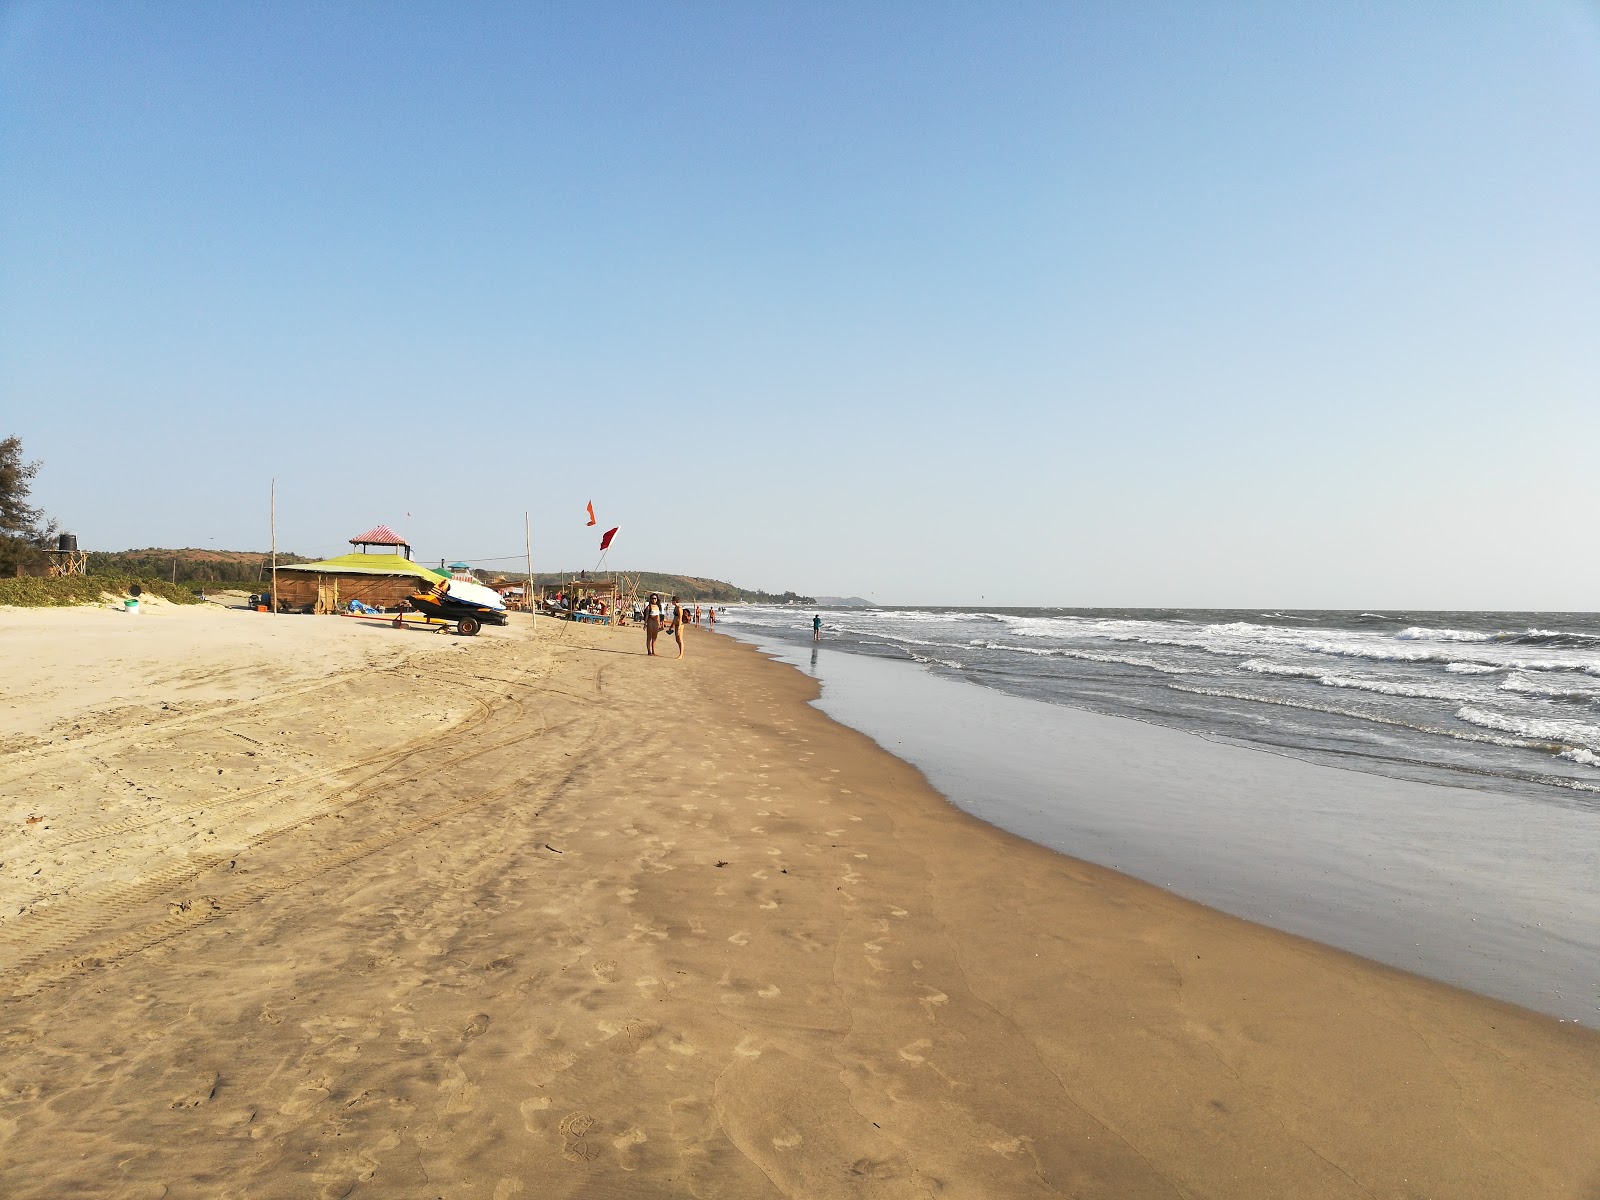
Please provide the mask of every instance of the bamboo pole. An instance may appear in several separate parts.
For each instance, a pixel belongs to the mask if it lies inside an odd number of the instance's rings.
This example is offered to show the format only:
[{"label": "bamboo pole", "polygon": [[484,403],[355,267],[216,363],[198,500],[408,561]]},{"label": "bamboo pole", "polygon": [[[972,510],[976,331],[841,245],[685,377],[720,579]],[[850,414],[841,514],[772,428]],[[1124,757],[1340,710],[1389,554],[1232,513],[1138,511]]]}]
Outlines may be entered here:
[{"label": "bamboo pole", "polygon": [[275,517],[275,477],[271,481],[270,504],[271,568],[271,595],[269,603],[269,611],[275,615],[278,610]]}]

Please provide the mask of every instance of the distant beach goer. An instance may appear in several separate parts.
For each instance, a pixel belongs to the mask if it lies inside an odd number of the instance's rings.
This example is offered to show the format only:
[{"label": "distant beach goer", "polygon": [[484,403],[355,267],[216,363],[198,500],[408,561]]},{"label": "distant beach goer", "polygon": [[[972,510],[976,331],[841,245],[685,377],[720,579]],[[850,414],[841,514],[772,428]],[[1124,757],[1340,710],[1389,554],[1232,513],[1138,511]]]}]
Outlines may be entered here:
[{"label": "distant beach goer", "polygon": [[813,641],[820,641],[822,623],[822,619],[819,614],[813,616]]},{"label": "distant beach goer", "polygon": [[647,647],[647,655],[656,655],[656,641],[661,629],[662,608],[659,596],[655,593],[651,593],[645,608],[644,619]]},{"label": "distant beach goer", "polygon": [[676,657],[680,659],[684,657],[684,627],[688,614],[676,595],[672,598],[673,620],[673,632],[678,652]]}]

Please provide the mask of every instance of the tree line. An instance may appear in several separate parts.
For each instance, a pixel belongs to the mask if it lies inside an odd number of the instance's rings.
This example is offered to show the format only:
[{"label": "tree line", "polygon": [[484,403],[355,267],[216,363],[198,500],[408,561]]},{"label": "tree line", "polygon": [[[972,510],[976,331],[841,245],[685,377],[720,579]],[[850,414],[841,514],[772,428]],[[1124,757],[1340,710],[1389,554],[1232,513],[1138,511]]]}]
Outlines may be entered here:
[{"label": "tree line", "polygon": [[30,503],[32,482],[42,464],[24,460],[21,438],[11,435],[0,441],[0,575],[9,576],[43,571],[50,561],[45,549],[54,545],[60,527],[38,507]]}]

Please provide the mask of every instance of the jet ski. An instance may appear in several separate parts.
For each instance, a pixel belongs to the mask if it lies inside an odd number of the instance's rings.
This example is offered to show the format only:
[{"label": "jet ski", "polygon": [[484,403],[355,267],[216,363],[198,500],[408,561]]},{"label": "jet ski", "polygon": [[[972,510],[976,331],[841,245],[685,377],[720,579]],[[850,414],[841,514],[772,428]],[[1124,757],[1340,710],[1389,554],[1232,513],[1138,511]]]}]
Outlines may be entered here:
[{"label": "jet ski", "polygon": [[442,581],[430,589],[421,589],[409,598],[410,606],[432,619],[455,623],[462,635],[475,635],[484,624],[506,625],[508,619],[503,599],[491,589],[468,581],[451,579]]}]

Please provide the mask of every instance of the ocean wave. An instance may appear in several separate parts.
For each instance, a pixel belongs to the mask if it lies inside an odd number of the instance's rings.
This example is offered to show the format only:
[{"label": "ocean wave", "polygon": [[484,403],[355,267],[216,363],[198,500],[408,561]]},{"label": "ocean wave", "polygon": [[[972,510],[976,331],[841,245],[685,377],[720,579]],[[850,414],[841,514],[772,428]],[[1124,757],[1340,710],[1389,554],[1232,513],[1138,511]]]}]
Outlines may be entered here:
[{"label": "ocean wave", "polygon": [[1459,740],[1517,748],[1544,748],[1544,744],[1529,739],[1500,737],[1485,733],[1450,729],[1406,720],[1400,717],[1364,710],[1275,696],[1265,696],[1228,689],[1169,684],[1165,685],[1171,690],[1212,697],[1230,699],[1345,717],[1367,722],[1449,737]]},{"label": "ocean wave", "polygon": [[1482,728],[1516,735],[1547,746],[1559,752],[1569,749],[1600,749],[1600,726],[1574,720],[1551,718],[1530,718],[1518,717],[1464,705],[1456,714],[1459,719]]},{"label": "ocean wave", "polygon": [[1092,652],[1061,649],[1054,652],[1057,656],[1085,661],[1132,666],[1170,675],[1180,675],[1190,673],[1182,668],[1147,660],[1123,656],[1100,654]]},{"label": "ocean wave", "polygon": [[1529,678],[1521,674],[1513,674],[1499,685],[1500,690],[1549,700],[1573,703],[1589,703],[1600,702],[1600,686],[1593,688],[1575,686],[1563,680],[1555,679],[1544,681]]},{"label": "ocean wave", "polygon": [[1239,669],[1255,673],[1294,677],[1319,678],[1322,673],[1316,670],[1279,664],[1264,659],[1250,659],[1238,664]]},{"label": "ocean wave", "polygon": [[1506,631],[1486,632],[1420,627],[1410,627],[1394,635],[1398,640],[1437,641],[1460,643],[1486,643],[1547,646],[1559,648],[1579,648],[1600,646],[1600,635],[1556,630],[1530,629],[1519,631]]},{"label": "ocean wave", "polygon": [[1395,638],[1401,640],[1434,641],[1476,643],[1494,641],[1496,635],[1484,632],[1420,627],[1409,627],[1394,634]]},{"label": "ocean wave", "polygon": [[1323,686],[1352,690],[1368,691],[1377,694],[1403,698],[1432,699],[1459,702],[1473,698],[1456,691],[1449,691],[1425,685],[1353,676],[1328,674],[1312,668],[1305,668],[1275,663],[1269,660],[1253,659],[1238,664],[1240,669],[1258,674],[1309,679]]},{"label": "ocean wave", "polygon": [[997,652],[1023,654],[1035,657],[1056,658],[1130,666],[1153,671],[1163,674],[1188,674],[1185,669],[1147,659],[1059,647],[1043,648],[1011,645],[989,641],[973,641],[970,646]]},{"label": "ocean wave", "polygon": [[948,660],[920,654],[914,652],[909,652],[911,657],[914,661],[928,665],[937,665],[958,670],[965,670],[965,664],[958,661]]},{"label": "ocean wave", "polygon": [[962,647],[962,643],[917,638],[883,629],[868,629],[847,625],[841,623],[831,626],[833,632],[853,634],[857,636],[884,639],[897,643],[930,647],[958,649]]},{"label": "ocean wave", "polygon": [[1452,661],[1447,663],[1445,668],[1447,672],[1459,674],[1487,674],[1498,673],[1502,668],[1493,665],[1470,662]]}]

